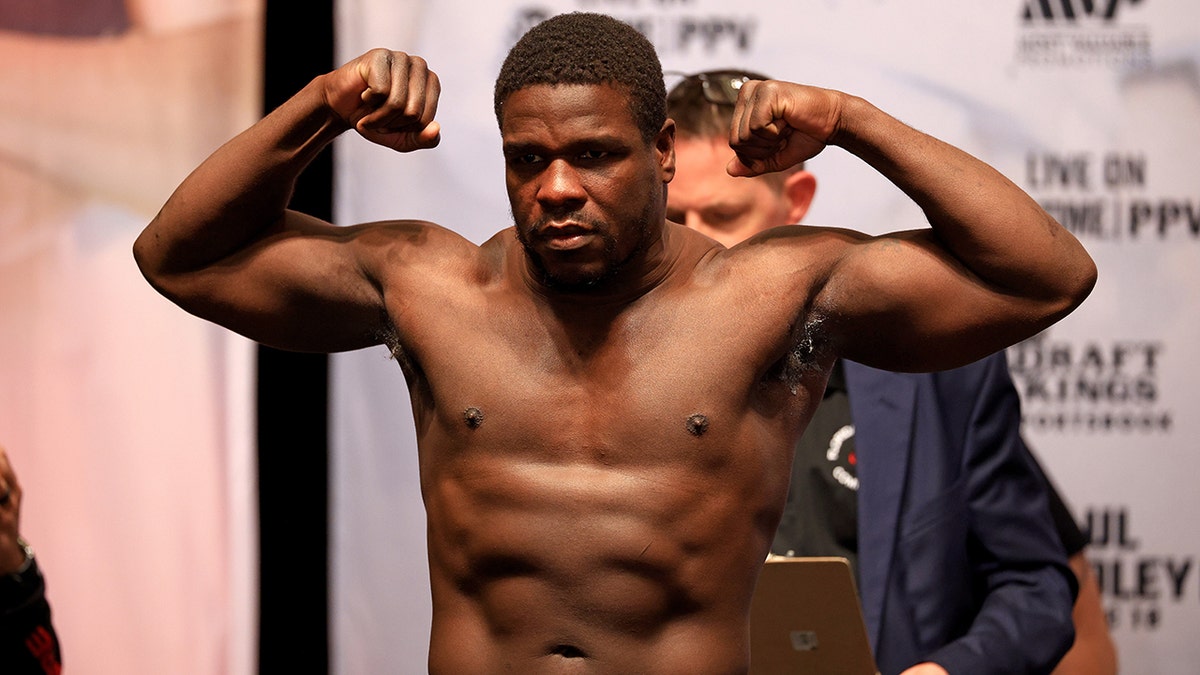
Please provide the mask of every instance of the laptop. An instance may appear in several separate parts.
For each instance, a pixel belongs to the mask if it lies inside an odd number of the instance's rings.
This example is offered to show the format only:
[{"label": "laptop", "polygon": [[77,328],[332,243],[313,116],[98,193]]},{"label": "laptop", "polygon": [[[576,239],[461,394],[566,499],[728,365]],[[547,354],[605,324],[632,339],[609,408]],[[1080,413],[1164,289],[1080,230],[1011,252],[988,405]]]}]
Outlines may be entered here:
[{"label": "laptop", "polygon": [[785,557],[771,556],[764,565],[757,584],[751,607],[751,675],[786,675],[796,673],[819,675],[879,675],[871,650],[851,569],[845,557]]}]

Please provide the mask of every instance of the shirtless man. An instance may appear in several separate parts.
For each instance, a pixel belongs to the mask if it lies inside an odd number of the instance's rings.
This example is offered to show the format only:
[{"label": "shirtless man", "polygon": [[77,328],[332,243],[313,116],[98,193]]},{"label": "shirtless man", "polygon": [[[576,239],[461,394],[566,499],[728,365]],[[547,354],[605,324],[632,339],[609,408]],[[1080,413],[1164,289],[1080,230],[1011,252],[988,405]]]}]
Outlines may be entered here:
[{"label": "shirtless man", "polygon": [[934,229],[879,237],[814,227],[775,230],[751,244],[728,251],[696,232],[664,222],[666,188],[674,173],[674,123],[665,118],[665,90],[654,48],[631,27],[601,15],[569,13],[534,27],[510,52],[497,81],[495,99],[514,223],[479,247],[433,223],[400,220],[338,228],[285,208],[296,177],[319,150],[348,128],[400,152],[436,146],[438,80],[419,57],[376,49],[311,82],[283,106],[221,148],[185,181],[135,243],[135,257],[150,282],[182,308],[260,341],[286,349],[336,351],[387,343],[397,354],[412,394],[428,533],[433,615],[429,668],[434,673],[741,673],[748,667],[748,604],[786,497],[793,444],[820,398],[829,369],[838,355],[897,370],[958,366],[1037,332],[1077,307],[1094,284],[1095,268],[1080,244],[1016,187],[982,163],[891,118],[858,97],[786,83],[758,83],[744,90],[730,138],[740,157],[730,170],[749,175],[784,168],[837,144],[876,167],[926,209]]}]

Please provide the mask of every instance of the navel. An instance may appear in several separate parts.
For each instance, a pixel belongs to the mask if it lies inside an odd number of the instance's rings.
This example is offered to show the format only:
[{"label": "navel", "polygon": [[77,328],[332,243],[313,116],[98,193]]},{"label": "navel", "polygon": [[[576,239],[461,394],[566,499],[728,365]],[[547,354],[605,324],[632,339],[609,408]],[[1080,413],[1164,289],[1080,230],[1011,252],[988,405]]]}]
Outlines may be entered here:
[{"label": "navel", "polygon": [[697,437],[701,436],[708,430],[709,424],[708,418],[704,414],[697,413],[688,417],[685,423],[685,426],[688,432]]},{"label": "navel", "polygon": [[467,427],[473,430],[479,428],[482,424],[484,420],[484,416],[481,410],[476,407],[468,407],[463,412],[464,421]]}]

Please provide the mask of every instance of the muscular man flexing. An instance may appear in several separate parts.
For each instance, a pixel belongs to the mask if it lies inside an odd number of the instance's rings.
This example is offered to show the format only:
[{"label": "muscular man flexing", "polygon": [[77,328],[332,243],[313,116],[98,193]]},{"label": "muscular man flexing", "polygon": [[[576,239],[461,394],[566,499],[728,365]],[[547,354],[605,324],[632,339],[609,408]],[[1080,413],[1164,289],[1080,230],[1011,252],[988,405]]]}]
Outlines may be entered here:
[{"label": "muscular man flexing", "polygon": [[152,285],[186,310],[265,343],[286,349],[336,351],[389,343],[411,389],[428,534],[433,616],[429,667],[436,673],[740,673],[748,667],[748,605],[787,493],[792,447],[821,396],[830,367],[838,355],[897,370],[958,366],[1035,333],[1073,310],[1094,284],[1095,267],[1079,243],[1012,183],[970,156],[894,120],[859,97],[787,83],[761,82],[744,90],[730,137],[739,158],[730,170],[749,175],[781,169],[837,144],[885,174],[924,208],[933,228],[878,237],[837,229],[783,227],[732,251],[664,218],[667,185],[674,174],[674,124],[666,118],[661,68],[651,45],[631,27],[602,15],[568,13],[532,28],[507,55],[494,96],[514,224],[479,246],[433,223],[401,220],[338,228],[286,208],[296,176],[319,150],[347,129],[402,153],[437,145],[438,79],[420,57],[376,49],[309,83],[283,106],[221,148],[186,179],[135,243],[135,257]]}]

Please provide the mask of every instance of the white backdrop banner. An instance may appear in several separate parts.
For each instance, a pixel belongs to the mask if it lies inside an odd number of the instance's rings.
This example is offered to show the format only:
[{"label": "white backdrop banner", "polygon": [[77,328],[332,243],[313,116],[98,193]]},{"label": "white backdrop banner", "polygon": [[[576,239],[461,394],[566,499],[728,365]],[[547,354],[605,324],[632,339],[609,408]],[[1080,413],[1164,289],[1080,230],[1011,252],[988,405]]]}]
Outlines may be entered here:
[{"label": "white backdrop banner", "polygon": [[184,313],[159,296],[142,278],[130,254],[133,240],[192,167],[259,115],[261,20],[259,0],[82,1],[65,4],[0,0],[0,337],[0,444],[5,445],[24,491],[20,529],[38,551],[67,672],[94,675],[142,673],[241,675],[256,670],[256,572],[252,416],[252,345]]},{"label": "white backdrop banner", "polygon": [[[1025,404],[1027,436],[1092,539],[1090,554],[1096,562],[1125,673],[1190,675],[1200,658],[1194,627],[1200,623],[1200,531],[1188,520],[1200,507],[1192,478],[1200,473],[1198,416],[1186,412],[1200,399],[1200,301],[1200,170],[1192,158],[1200,144],[1200,9],[1190,0],[1007,0],[967,3],[927,0],[742,0],[574,0],[513,2],[355,0],[342,3],[339,18],[340,57],[345,61],[376,45],[423,55],[442,79],[443,143],[435,150],[400,156],[351,137],[339,141],[337,202],[339,223],[412,216],[438,222],[479,243],[509,223],[499,137],[491,106],[491,83],[508,48],[527,27],[553,14],[577,10],[606,12],[636,25],[655,42],[666,69],[685,71],[734,66],[861,95],[893,114],[986,160],[1025,188],[1080,237],[1099,264],[1101,280],[1085,306],[1046,333],[1009,351]],[[423,526],[412,426],[403,377],[382,348],[334,358],[334,664],[339,673],[424,669],[429,606]],[[859,160],[833,148],[810,162],[820,184],[808,223],[850,227],[872,233],[925,226],[922,214],[901,193]]]}]

